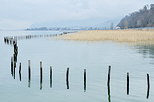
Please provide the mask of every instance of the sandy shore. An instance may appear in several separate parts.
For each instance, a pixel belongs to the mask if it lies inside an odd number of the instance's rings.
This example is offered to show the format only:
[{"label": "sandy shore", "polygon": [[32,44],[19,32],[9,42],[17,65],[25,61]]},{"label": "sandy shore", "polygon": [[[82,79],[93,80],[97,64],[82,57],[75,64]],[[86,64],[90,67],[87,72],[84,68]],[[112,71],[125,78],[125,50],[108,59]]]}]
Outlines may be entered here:
[{"label": "sandy shore", "polygon": [[60,39],[69,40],[74,40],[89,41],[103,41],[108,40],[122,42],[141,42],[150,41],[154,42],[154,30],[93,30],[89,31],[82,31],[72,34],[67,34],[58,36],[58,40],[60,37]]}]

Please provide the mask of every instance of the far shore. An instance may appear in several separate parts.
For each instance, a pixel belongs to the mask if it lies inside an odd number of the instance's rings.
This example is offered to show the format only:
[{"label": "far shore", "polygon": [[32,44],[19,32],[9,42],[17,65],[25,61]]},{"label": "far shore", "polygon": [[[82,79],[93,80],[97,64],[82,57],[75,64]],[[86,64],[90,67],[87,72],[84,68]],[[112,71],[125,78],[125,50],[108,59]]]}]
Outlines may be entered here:
[{"label": "far shore", "polygon": [[72,33],[61,35],[58,36],[58,39],[71,40],[88,41],[105,41],[109,40],[110,41],[127,42],[154,42],[154,32],[153,28],[152,30],[136,30],[131,29],[127,30],[94,30],[82,31],[75,33],[72,34]]}]

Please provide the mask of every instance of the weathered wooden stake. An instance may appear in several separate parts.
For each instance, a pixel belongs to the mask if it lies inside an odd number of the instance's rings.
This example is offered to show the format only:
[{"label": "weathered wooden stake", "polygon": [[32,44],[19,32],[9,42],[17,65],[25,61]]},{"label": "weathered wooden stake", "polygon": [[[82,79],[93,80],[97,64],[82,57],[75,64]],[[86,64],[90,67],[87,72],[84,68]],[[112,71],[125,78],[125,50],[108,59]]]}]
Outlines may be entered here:
[{"label": "weathered wooden stake", "polygon": [[43,77],[42,72],[42,62],[40,62],[40,91],[42,88],[42,81]]},{"label": "weathered wooden stake", "polygon": [[107,88],[108,86],[108,101],[111,102],[111,101],[110,88],[110,76],[111,70],[111,66],[109,66],[108,75]]},{"label": "weathered wooden stake", "polygon": [[31,71],[30,64],[30,60],[28,60],[28,79],[31,80]]},{"label": "weathered wooden stake", "polygon": [[84,91],[86,91],[86,69],[84,69]]},{"label": "weathered wooden stake", "polygon": [[109,66],[108,74],[108,78],[107,85],[110,86],[110,78],[111,66]]},{"label": "weathered wooden stake", "polygon": [[21,64],[20,62],[19,69],[19,78],[21,82]]},{"label": "weathered wooden stake", "polygon": [[150,86],[150,81],[149,74],[147,74],[147,100],[149,98]]},{"label": "weathered wooden stake", "polygon": [[17,57],[14,53],[13,56],[14,59],[13,60],[14,64],[13,62],[14,65],[14,68],[16,68]]},{"label": "weathered wooden stake", "polygon": [[66,77],[66,81],[67,89],[69,89],[69,68],[67,68]]},{"label": "weathered wooden stake", "polygon": [[129,72],[127,72],[127,95],[129,95]]},{"label": "weathered wooden stake", "polygon": [[11,57],[11,73],[13,77],[13,57]]},{"label": "weathered wooden stake", "polygon": [[50,88],[52,88],[52,67],[50,65]]},{"label": "weathered wooden stake", "polygon": [[30,62],[30,60],[28,60],[28,87],[30,87],[31,75]]},{"label": "weathered wooden stake", "polygon": [[19,65],[19,73],[21,73],[21,62]]}]

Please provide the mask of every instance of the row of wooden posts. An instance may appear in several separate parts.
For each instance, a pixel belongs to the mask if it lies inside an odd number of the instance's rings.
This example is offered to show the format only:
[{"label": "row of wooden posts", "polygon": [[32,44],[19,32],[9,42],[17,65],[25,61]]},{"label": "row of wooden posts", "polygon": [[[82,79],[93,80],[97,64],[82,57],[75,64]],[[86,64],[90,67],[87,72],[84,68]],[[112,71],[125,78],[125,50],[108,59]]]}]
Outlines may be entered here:
[{"label": "row of wooden posts", "polygon": [[[30,87],[31,79],[31,71],[30,60],[28,60],[28,87]],[[40,62],[40,89],[42,89],[43,75],[42,62]],[[69,89],[69,68],[67,68],[66,75],[66,81],[67,89]],[[86,91],[86,69],[84,69],[84,91]],[[52,88],[52,68],[50,65],[50,88]],[[13,68],[13,70],[11,66],[11,73],[15,80],[15,73],[16,75],[15,71],[16,67]],[[21,62],[19,65],[19,79],[21,82]]]},{"label": "row of wooden posts", "polygon": [[[111,70],[111,66],[109,66],[108,75],[107,85],[108,87],[108,92],[109,102],[110,102],[110,82]],[[147,94],[146,98],[148,99],[149,98],[150,86],[150,80],[148,72],[147,74]],[[129,72],[127,72],[127,95],[129,95]]]},{"label": "row of wooden posts", "polygon": [[[13,42],[14,52],[12,57],[11,58],[11,73],[13,76],[13,73],[15,73],[15,70],[17,61],[18,51],[17,41],[14,40]],[[15,79],[15,74],[14,74],[13,78],[14,77]]]},{"label": "row of wooden posts", "polygon": [[66,34],[70,33],[74,33],[72,32],[62,32],[64,33],[56,34],[47,34],[33,35],[28,35],[16,36],[4,37],[4,43],[12,45],[15,41],[19,40],[28,39],[36,38],[47,37],[53,37]]},{"label": "row of wooden posts", "polygon": [[[108,89],[108,94],[110,100],[110,86],[111,72],[111,66],[109,66],[108,73],[107,85]],[[31,77],[31,71],[30,60],[28,60],[28,87],[30,87]],[[40,62],[40,89],[42,89],[43,75],[42,62]],[[149,98],[150,86],[150,81],[149,74],[147,74],[147,98]],[[66,75],[66,84],[68,90],[69,88],[69,68],[67,68]],[[84,69],[84,76],[83,74],[84,80],[83,78],[84,84],[84,91],[86,91],[86,69]],[[129,72],[127,72],[127,95],[129,95]],[[50,65],[50,89],[52,86],[52,68]],[[21,62],[19,65],[19,78],[21,82]],[[15,77],[15,67],[13,73],[14,79]],[[11,70],[12,72],[12,67]]]},{"label": "row of wooden posts", "polygon": [[45,34],[47,35],[43,34],[41,35],[30,35],[16,36],[4,37],[4,41],[7,45],[8,44],[12,45],[15,41],[19,40],[28,39],[36,38],[47,37],[51,37],[58,36],[58,34]]}]

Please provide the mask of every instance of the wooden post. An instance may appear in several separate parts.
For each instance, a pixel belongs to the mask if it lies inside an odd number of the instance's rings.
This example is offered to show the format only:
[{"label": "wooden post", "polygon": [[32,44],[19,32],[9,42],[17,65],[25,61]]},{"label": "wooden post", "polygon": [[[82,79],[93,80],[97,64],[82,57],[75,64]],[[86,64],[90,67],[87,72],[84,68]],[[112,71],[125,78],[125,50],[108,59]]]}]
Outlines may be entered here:
[{"label": "wooden post", "polygon": [[42,76],[43,78],[42,71],[42,62],[40,62],[40,81],[42,84]]},{"label": "wooden post", "polygon": [[84,91],[86,91],[86,69],[84,69]]},{"label": "wooden post", "polygon": [[147,100],[149,97],[150,85],[150,81],[149,74],[147,74]]},{"label": "wooden post", "polygon": [[14,68],[16,68],[17,57],[16,54],[13,54],[13,60],[14,64],[13,62]]},{"label": "wooden post", "polygon": [[110,87],[110,76],[111,70],[111,66],[109,66],[108,73],[108,75],[107,85],[108,89],[108,101],[111,102]]},{"label": "wooden post", "polygon": [[30,87],[31,75],[30,62],[30,60],[28,60],[28,87]]},{"label": "wooden post", "polygon": [[28,60],[28,79],[31,80],[31,71],[30,64],[30,60]]},{"label": "wooden post", "polygon": [[67,89],[69,89],[69,68],[67,68],[66,77],[66,81]]},{"label": "wooden post", "polygon": [[50,65],[50,88],[52,88],[52,67]]},{"label": "wooden post", "polygon": [[11,57],[11,73],[13,77],[13,57]]},{"label": "wooden post", "polygon": [[42,88],[42,81],[43,77],[42,72],[42,62],[40,62],[40,91]]},{"label": "wooden post", "polygon": [[21,64],[20,62],[19,69],[19,78],[21,82]]},{"label": "wooden post", "polygon": [[21,62],[19,65],[19,73],[21,73]]},{"label": "wooden post", "polygon": [[127,95],[129,95],[129,72],[127,72]]},{"label": "wooden post", "polygon": [[107,85],[110,86],[110,78],[111,66],[109,66],[108,74],[108,78]]}]

